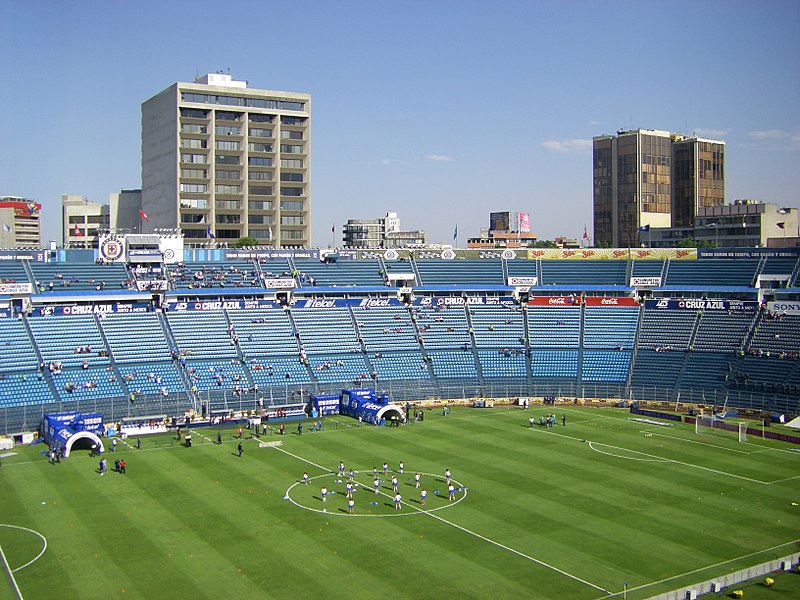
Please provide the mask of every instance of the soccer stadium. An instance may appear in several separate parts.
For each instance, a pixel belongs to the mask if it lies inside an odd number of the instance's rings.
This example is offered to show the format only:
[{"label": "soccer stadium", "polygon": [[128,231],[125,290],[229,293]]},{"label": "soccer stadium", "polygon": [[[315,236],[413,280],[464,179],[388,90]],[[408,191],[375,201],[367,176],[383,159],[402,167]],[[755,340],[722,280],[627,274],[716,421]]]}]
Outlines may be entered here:
[{"label": "soccer stadium", "polygon": [[731,593],[770,575],[770,587],[759,584],[746,593],[798,593],[800,553],[800,311],[800,252],[794,249],[352,250],[229,248],[169,251],[135,236],[94,252],[4,251],[0,261],[0,442],[0,556],[5,572],[0,597],[129,598],[266,597],[439,597],[447,593],[473,598],[689,598],[708,593]]}]

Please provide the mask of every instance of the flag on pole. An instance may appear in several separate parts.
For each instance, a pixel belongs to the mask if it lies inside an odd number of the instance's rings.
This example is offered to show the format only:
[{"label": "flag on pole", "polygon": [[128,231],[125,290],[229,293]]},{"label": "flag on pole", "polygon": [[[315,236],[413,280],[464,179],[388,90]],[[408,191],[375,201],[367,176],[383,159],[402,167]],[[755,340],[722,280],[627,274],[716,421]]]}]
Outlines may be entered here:
[{"label": "flag on pole", "polygon": [[456,225],[454,230],[453,239],[454,241],[457,240],[458,234],[458,226]]},{"label": "flag on pole", "polygon": [[642,226],[640,226],[639,229],[640,232],[649,232],[650,230],[650,225],[648,224]]},{"label": "flag on pole", "polygon": [[335,234],[335,224],[332,224],[331,231],[332,234]]},{"label": "flag on pole", "polygon": [[584,239],[588,240],[589,236],[588,235],[588,231],[586,225],[584,226],[583,239]]},{"label": "flag on pole", "polygon": [[12,231],[12,230],[11,226],[7,223],[3,223],[3,230],[7,233],[11,233]]},{"label": "flag on pole", "polygon": [[785,222],[778,222],[776,224],[778,228],[783,229],[785,228]]},{"label": "flag on pole", "polygon": [[273,237],[273,231],[270,225],[269,230],[269,239],[271,240]]},{"label": "flag on pole", "polygon": [[145,221],[149,221],[149,217],[148,216],[143,210],[139,210],[139,217]]},{"label": "flag on pole", "polygon": [[209,225],[207,229],[208,237],[212,238],[210,239],[215,239],[216,237],[212,230],[211,225]]},{"label": "flag on pole", "polygon": [[73,235],[78,236],[83,236],[83,232],[79,229],[77,222],[74,226],[73,231]]}]

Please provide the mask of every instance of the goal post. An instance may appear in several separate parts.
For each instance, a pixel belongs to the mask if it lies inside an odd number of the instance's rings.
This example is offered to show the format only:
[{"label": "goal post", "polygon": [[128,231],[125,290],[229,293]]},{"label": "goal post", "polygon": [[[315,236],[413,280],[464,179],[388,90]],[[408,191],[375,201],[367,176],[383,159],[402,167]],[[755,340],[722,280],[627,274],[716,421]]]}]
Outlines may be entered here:
[{"label": "goal post", "polygon": [[732,433],[737,431],[737,436],[738,442],[743,443],[747,442],[747,432],[749,424],[747,421],[741,421],[737,423],[728,423],[716,418],[712,415],[705,415],[701,414],[695,420],[695,426],[694,430],[695,434],[699,434],[706,433],[709,429],[714,430],[714,433],[723,434],[727,431]]},{"label": "goal post", "polygon": [[747,435],[748,423],[745,421],[743,421],[738,423],[738,440],[741,444],[747,442]]}]

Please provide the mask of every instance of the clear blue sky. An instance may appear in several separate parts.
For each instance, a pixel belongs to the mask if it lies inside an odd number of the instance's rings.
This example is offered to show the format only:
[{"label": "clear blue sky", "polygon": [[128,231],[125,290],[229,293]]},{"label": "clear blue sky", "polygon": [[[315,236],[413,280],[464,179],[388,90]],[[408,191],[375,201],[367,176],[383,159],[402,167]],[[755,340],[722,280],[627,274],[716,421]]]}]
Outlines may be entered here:
[{"label": "clear blue sky", "polygon": [[753,198],[790,207],[800,204],[800,4],[797,0],[636,2],[556,1],[256,1],[194,2],[93,0],[77,2],[0,0],[0,195],[30,196],[44,205],[43,239],[58,239],[61,193],[74,193],[105,203],[110,192],[140,187],[140,104],[175,81],[191,81],[196,74],[225,70],[256,88],[307,92],[313,94],[313,243],[325,246],[348,218],[377,218],[391,210],[399,212],[403,228],[427,230],[430,242],[451,242],[456,224],[461,244],[488,224],[488,212],[499,210],[530,212],[533,230],[546,240],[562,234],[577,237],[592,223],[591,136],[632,128],[663,129],[727,140],[727,200]]}]

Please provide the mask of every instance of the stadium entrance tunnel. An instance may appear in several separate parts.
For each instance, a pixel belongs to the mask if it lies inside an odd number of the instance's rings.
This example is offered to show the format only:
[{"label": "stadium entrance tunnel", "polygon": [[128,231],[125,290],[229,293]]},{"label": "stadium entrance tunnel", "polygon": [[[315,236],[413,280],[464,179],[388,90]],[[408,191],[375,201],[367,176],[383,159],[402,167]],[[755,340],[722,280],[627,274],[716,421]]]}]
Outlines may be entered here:
[{"label": "stadium entrance tunnel", "polygon": [[394,418],[402,422],[404,418],[404,414],[403,410],[399,407],[394,405],[386,405],[377,412],[375,416],[376,422],[380,422],[381,419],[385,419],[388,421]]},{"label": "stadium entrance tunnel", "polygon": [[102,453],[104,450],[103,444],[100,438],[94,433],[87,431],[80,431],[69,437],[64,447],[64,457],[68,457],[70,452],[73,448],[77,450],[80,449],[90,449],[95,445],[98,452]]}]

